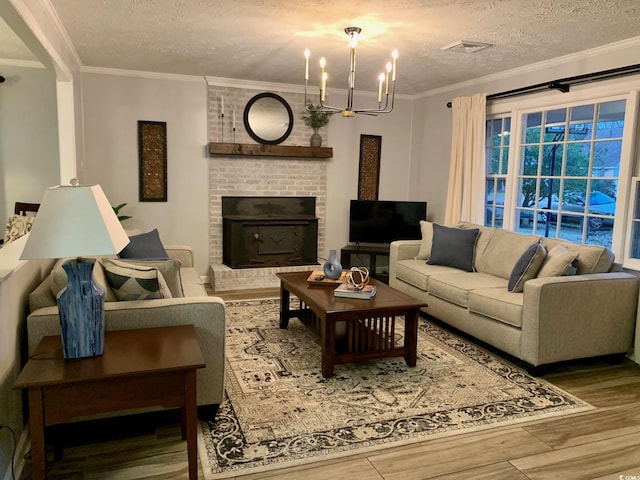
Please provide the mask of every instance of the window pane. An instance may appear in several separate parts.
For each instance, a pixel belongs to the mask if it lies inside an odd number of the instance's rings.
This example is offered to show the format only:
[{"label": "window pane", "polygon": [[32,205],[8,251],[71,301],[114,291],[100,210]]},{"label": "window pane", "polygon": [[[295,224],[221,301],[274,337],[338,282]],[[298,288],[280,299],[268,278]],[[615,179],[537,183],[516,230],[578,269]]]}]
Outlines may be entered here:
[{"label": "window pane", "polygon": [[502,151],[501,168],[500,173],[506,175],[508,172],[508,157],[509,149],[507,148],[503,148]]},{"label": "window pane", "polygon": [[571,109],[569,139],[571,141],[591,139],[592,135],[594,112],[594,105],[586,105],[574,107]]},{"label": "window pane", "polygon": [[621,99],[620,101],[608,102],[600,104],[598,110],[598,116],[596,126],[596,139],[607,138],[622,138],[623,132],[626,101]]},{"label": "window pane", "polygon": [[562,199],[561,210],[564,211],[578,212],[583,213],[585,204],[587,188],[587,180],[565,180],[564,183],[563,195]]},{"label": "window pane", "polygon": [[539,146],[535,145],[536,146],[529,146],[523,147],[522,152],[522,157],[521,162],[523,175],[538,175],[538,159],[540,150]]},{"label": "window pane", "polygon": [[617,177],[619,175],[620,163],[620,159],[622,144],[622,140],[616,140],[614,141],[602,141],[594,143],[594,153],[593,170],[592,175],[595,176]]},{"label": "window pane", "polygon": [[525,207],[534,207],[536,199],[537,193],[537,179],[521,179],[520,182],[519,192],[520,192],[520,206]]},{"label": "window pane", "polygon": [[524,144],[537,143],[540,141],[541,128],[542,120],[542,112],[535,112],[537,113],[526,114],[524,117],[524,123],[525,127],[523,133],[523,137],[522,141]]},{"label": "window pane", "polygon": [[508,117],[504,119],[503,126],[504,131],[503,132],[503,143],[506,147],[510,144],[511,126],[511,121],[510,117]]},{"label": "window pane", "polygon": [[567,214],[561,216],[558,234],[559,238],[573,242],[582,243],[583,221],[583,217],[576,215],[565,215]]},{"label": "window pane", "polygon": [[545,145],[543,149],[543,160],[541,172],[542,175],[560,176],[562,171],[563,151],[563,144],[557,144],[550,145]]},{"label": "window pane", "polygon": [[502,119],[497,119],[492,122],[491,145],[496,146],[501,146],[502,126]]},{"label": "window pane", "polygon": [[589,167],[591,144],[589,143],[580,143],[576,144],[567,144],[567,158],[565,175],[570,176],[587,176],[589,173]]},{"label": "window pane", "polygon": [[545,133],[564,133],[564,131],[566,120],[567,111],[566,107],[561,109],[551,110],[546,112],[546,120],[545,124],[548,131]]}]

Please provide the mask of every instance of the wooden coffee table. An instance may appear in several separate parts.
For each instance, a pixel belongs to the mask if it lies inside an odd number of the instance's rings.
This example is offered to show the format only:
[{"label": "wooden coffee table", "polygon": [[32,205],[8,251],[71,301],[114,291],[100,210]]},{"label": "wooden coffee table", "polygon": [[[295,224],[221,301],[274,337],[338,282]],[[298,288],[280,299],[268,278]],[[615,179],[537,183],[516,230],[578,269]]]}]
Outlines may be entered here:
[{"label": "wooden coffee table", "polygon": [[[369,282],[377,286],[377,293],[372,299],[368,300],[333,297],[333,286],[311,285],[306,281],[311,272],[277,273],[281,281],[280,300],[280,328],[287,329],[289,320],[295,317],[314,330],[321,336],[322,352],[322,375],[327,378],[333,376],[335,364],[363,361],[377,358],[403,356],[408,366],[412,367],[416,365],[417,348],[417,325],[419,309],[427,305],[374,279]],[[396,317],[404,317],[404,341],[402,345],[396,345],[395,330]],[[300,299],[300,309],[290,310],[290,297],[291,293]]]},{"label": "wooden coffee table", "polygon": [[194,326],[179,326],[105,332],[104,355],[96,357],[66,360],[62,356],[61,338],[57,336],[44,337],[16,380],[15,388],[28,389],[33,479],[46,479],[44,427],[64,423],[93,414],[155,406],[181,409],[182,434],[187,443],[190,480],[197,480],[197,444],[196,369],[206,367]]}]

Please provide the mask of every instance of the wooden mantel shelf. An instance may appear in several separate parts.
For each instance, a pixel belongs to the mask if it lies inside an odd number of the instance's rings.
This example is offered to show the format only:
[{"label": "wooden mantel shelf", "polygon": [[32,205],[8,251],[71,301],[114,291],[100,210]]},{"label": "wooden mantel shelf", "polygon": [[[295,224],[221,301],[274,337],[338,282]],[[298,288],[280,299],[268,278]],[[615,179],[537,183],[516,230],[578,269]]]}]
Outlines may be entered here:
[{"label": "wooden mantel shelf", "polygon": [[209,142],[209,155],[244,156],[264,156],[287,157],[310,158],[331,158],[334,150],[330,147],[317,147],[295,146],[271,145],[251,144],[227,143]]}]

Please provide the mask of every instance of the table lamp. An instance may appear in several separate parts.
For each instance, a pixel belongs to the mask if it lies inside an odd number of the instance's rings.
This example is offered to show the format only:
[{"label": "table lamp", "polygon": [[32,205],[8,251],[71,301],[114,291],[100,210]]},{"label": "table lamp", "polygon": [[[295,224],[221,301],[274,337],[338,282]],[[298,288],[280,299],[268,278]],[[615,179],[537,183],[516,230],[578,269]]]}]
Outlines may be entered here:
[{"label": "table lamp", "polygon": [[88,357],[102,355],[104,348],[104,290],[92,281],[92,271],[96,259],[79,258],[83,256],[110,255],[118,253],[129,243],[129,239],[100,185],[80,186],[76,179],[72,179],[70,186],[49,187],[45,192],[37,215],[20,259],[42,259],[76,257],[65,262],[62,266],[67,275],[67,287],[57,294],[64,359]]}]

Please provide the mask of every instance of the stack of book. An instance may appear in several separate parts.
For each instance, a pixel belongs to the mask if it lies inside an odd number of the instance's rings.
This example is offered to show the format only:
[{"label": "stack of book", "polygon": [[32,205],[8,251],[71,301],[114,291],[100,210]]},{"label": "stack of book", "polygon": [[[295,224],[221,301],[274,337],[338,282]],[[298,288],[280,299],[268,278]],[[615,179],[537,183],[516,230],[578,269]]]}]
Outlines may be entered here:
[{"label": "stack of book", "polygon": [[339,297],[349,298],[364,299],[371,299],[375,295],[376,291],[376,287],[373,285],[365,285],[362,289],[358,289],[350,285],[343,283],[337,287],[334,291],[334,296]]}]

